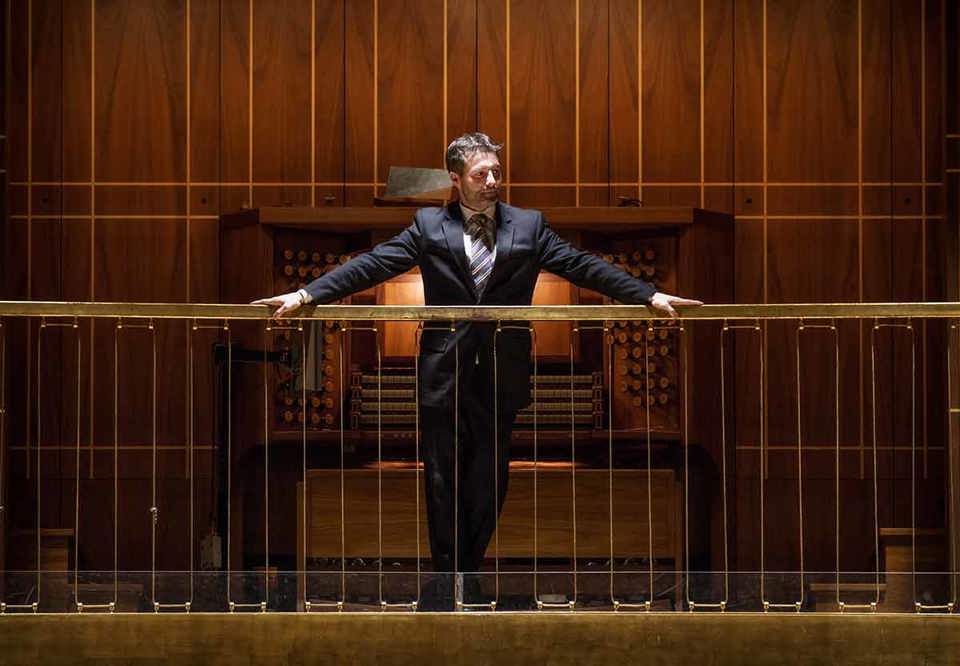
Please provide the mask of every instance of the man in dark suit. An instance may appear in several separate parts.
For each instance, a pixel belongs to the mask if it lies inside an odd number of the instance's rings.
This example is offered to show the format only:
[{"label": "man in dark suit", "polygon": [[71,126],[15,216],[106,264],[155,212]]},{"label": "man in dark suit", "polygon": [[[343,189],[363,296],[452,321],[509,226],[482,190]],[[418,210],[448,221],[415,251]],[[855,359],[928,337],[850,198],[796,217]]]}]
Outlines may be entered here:
[{"label": "man in dark suit", "polygon": [[[539,273],[543,269],[628,304],[644,304],[675,317],[674,305],[697,305],[701,302],[660,293],[651,285],[564,241],[549,227],[539,211],[522,209],[499,202],[501,170],[498,154],[501,147],[480,132],[461,136],[449,145],[445,162],[460,200],[442,208],[422,208],[415,213],[413,223],[400,234],[317,279],[299,291],[254,302],[278,306],[275,317],[287,316],[307,302],[328,303],[380,283],[419,265],[427,305],[530,305]],[[476,573],[479,569],[506,495],[510,436],[517,412],[530,403],[530,337],[526,322],[503,322],[499,330],[493,322],[459,322],[452,324],[427,323],[420,338],[418,394],[431,549],[435,571]],[[453,598],[433,588],[424,601],[436,608],[452,608]],[[467,602],[477,601],[478,584],[467,585]]]}]

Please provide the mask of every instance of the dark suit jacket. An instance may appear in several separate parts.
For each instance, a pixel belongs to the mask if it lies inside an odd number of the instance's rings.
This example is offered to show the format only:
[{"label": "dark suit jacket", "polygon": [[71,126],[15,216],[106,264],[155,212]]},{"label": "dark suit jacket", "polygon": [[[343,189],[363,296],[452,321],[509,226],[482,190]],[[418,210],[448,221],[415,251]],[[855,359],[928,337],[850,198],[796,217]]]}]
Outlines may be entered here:
[{"label": "dark suit jacket", "polygon": [[[543,269],[567,279],[579,286],[594,290],[628,304],[647,304],[656,290],[653,286],[562,240],[548,225],[541,212],[498,203],[495,265],[482,294],[476,293],[468,268],[463,239],[463,220],[459,204],[453,203],[444,208],[432,207],[417,210],[412,224],[401,233],[308,284],[306,289],[315,302],[327,303],[368,288],[417,266],[421,269],[426,305],[530,305],[539,272]],[[505,327],[495,336],[495,323],[461,322],[454,327],[433,323],[424,326],[419,360],[421,404],[426,407],[447,407],[453,403],[456,370],[459,366],[462,387],[464,378],[480,368],[489,373],[493,365],[493,347],[496,340],[497,395],[500,408],[514,410],[529,404],[529,369],[530,335],[526,330]]]}]

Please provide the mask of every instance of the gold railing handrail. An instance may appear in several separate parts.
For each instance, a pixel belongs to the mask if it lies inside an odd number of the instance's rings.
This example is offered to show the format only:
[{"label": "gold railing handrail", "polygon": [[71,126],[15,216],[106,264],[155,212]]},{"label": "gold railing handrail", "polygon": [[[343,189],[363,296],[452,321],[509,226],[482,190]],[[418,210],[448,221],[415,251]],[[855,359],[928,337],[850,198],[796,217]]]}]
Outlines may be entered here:
[{"label": "gold railing handrail", "polygon": [[[625,305],[473,306],[330,305],[304,307],[295,318],[329,320],[444,321],[456,320],[499,321],[503,320],[558,321],[568,320],[583,321],[661,319],[666,317],[644,306]],[[678,308],[682,319],[691,320],[917,318],[960,318],[960,302],[917,302],[913,303],[831,303],[717,304]],[[97,318],[224,319],[266,320],[272,316],[273,307],[239,304],[70,302],[38,301],[0,301],[0,317],[92,317]]]}]

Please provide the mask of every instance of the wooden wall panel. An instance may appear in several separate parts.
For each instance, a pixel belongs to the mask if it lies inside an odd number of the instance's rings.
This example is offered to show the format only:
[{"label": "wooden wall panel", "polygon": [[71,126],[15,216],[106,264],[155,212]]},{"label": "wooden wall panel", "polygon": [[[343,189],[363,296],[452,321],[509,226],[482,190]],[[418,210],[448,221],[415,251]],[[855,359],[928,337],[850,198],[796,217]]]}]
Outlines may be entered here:
[{"label": "wooden wall panel", "polygon": [[[585,3],[579,2],[579,61],[576,65],[579,69],[579,156],[577,181],[589,183],[603,183],[611,181],[609,157],[611,151],[609,142],[611,109],[610,64],[608,45],[610,40],[609,8],[601,3]],[[601,205],[608,204],[605,199]]]},{"label": "wooden wall panel", "polygon": [[253,181],[273,183],[302,183],[311,181],[311,3],[307,0],[280,1],[253,1],[253,45],[252,103],[254,108],[252,138]]},{"label": "wooden wall panel", "polygon": [[695,182],[700,181],[700,66],[699,43],[700,18],[698,2],[686,1],[673,3],[643,2],[642,31],[642,138],[643,154],[642,177],[644,181]]},{"label": "wooden wall panel", "polygon": [[62,180],[68,182],[91,182],[91,119],[92,115],[91,100],[91,68],[92,62],[91,11],[87,3],[73,3],[62,3],[63,18],[62,31],[62,105],[63,111],[60,121],[62,125]]},{"label": "wooden wall panel", "polygon": [[7,162],[8,178],[11,183],[24,182],[28,180],[29,132],[31,109],[32,69],[32,56],[33,50],[29,45],[29,39],[32,23],[28,5],[24,3],[10,3],[9,8],[9,52],[20,54],[18,58],[11,58],[7,78],[9,91],[25,91],[26,94],[10,95],[5,110],[7,125]]},{"label": "wooden wall panel", "polygon": [[[502,2],[490,2],[476,3],[477,11],[476,29],[477,37],[477,113],[476,129],[484,131],[495,140],[501,143],[507,141],[508,113],[507,62],[507,17],[509,9],[509,0]],[[507,147],[501,155],[501,159],[505,174],[510,174],[510,151]]]},{"label": "wooden wall panel", "polygon": [[[232,183],[246,183],[252,179],[252,152],[250,140],[251,121],[249,99],[251,93],[250,40],[251,0],[222,0],[219,19],[220,81],[219,99],[220,109],[220,151],[219,172],[221,181]],[[232,188],[223,192],[222,210],[236,210],[244,200],[249,207],[252,198],[252,193]]]},{"label": "wooden wall panel", "polygon": [[[314,3],[315,34],[314,39],[314,94],[311,102],[314,115],[314,157],[313,180],[320,182],[338,182],[344,179],[345,78],[344,57],[346,0],[322,0]],[[337,201],[343,205],[343,191],[337,193]]]},{"label": "wooden wall panel", "polygon": [[[738,0],[734,5],[734,42],[736,51],[734,73],[735,125],[736,147],[734,158],[736,180],[752,184],[765,179],[764,104],[764,55],[765,41],[763,29],[764,13],[766,4],[764,0]],[[755,190],[749,191],[756,196]]]},{"label": "wooden wall panel", "polygon": [[508,54],[510,71],[509,84],[509,134],[507,138],[507,149],[510,158],[507,181],[547,183],[576,181],[577,103],[576,49],[578,29],[576,21],[577,13],[574,2],[548,3],[538,0],[510,0],[509,37]]},{"label": "wooden wall panel", "polygon": [[62,56],[61,26],[63,19],[59,2],[47,0],[32,4],[30,42],[32,70],[36,75],[32,78],[31,95],[31,153],[32,179],[38,181],[59,181],[61,172],[61,144],[62,82],[64,73],[61,68]]},{"label": "wooden wall panel", "polygon": [[[221,3],[217,0],[191,0],[189,22],[189,45],[190,53],[188,90],[190,99],[188,123],[190,152],[189,181],[219,182],[221,178],[221,145],[223,141],[221,134],[221,109],[223,93],[221,73],[222,44]],[[209,44],[218,44],[217,48],[210,48]]]},{"label": "wooden wall panel", "polygon": [[[609,178],[612,183],[633,183],[638,181],[639,152],[638,33],[638,13],[639,3],[628,0],[614,0],[609,3],[610,22],[609,37],[609,144],[610,148],[609,165]],[[639,195],[638,191],[627,186],[612,186],[613,204],[618,196],[635,197]]]},{"label": "wooden wall panel", "polygon": [[348,2],[345,6],[345,52],[344,63],[346,86],[346,112],[344,181],[358,185],[346,190],[346,205],[370,205],[374,194],[373,185],[375,181],[374,144],[375,132],[373,114],[374,82],[374,0],[362,0],[358,2]]},{"label": "wooden wall panel", "polygon": [[[842,1],[818,0],[814,2],[769,3],[767,7],[767,68],[768,176],[771,181],[849,182],[857,180],[857,7],[851,3]],[[823,39],[811,39],[812,35],[823,35]],[[817,122],[807,122],[807,118],[817,118]]]},{"label": "wooden wall panel", "polygon": [[[703,173],[705,181],[733,182],[734,176],[735,134],[734,130],[735,60],[733,23],[736,15],[734,4],[723,1],[704,2],[702,25],[703,53],[702,59],[703,109]],[[723,211],[733,213],[732,207],[726,207]]]},{"label": "wooden wall panel", "polygon": [[97,180],[126,182],[155,181],[182,182],[185,178],[185,150],[184,137],[186,122],[185,19],[183,3],[163,0],[148,0],[136,3],[108,2],[96,4],[95,50],[96,176]]},{"label": "wooden wall panel", "polygon": [[[862,44],[861,49],[862,161],[862,175],[866,182],[889,182],[891,178],[891,44],[890,1],[884,0],[873,4],[861,15],[860,24]],[[884,189],[888,197],[890,190]]]},{"label": "wooden wall panel", "polygon": [[[478,114],[479,86],[478,73],[480,48],[490,49],[489,35],[484,35],[482,42],[478,24],[479,3],[468,0],[445,0],[445,32],[447,40],[446,60],[447,78],[445,101],[446,108],[445,144],[449,143],[452,139],[467,132],[476,131],[479,125]],[[494,140],[502,141],[502,137],[493,136]]]},{"label": "wooden wall panel", "polygon": [[897,28],[892,34],[891,105],[892,123],[890,139],[892,158],[891,174],[896,181],[920,181],[922,176],[921,159],[921,122],[922,102],[920,93],[922,82],[917,73],[920,68],[921,50],[921,4],[916,2],[901,2],[892,2],[891,20]]},{"label": "wooden wall panel", "polygon": [[378,34],[377,61],[377,122],[378,162],[376,169],[378,182],[385,182],[390,166],[442,167],[445,149],[444,106],[447,98],[467,93],[456,82],[464,76],[464,72],[455,72],[448,87],[444,86],[444,8],[441,0],[414,2],[383,2],[378,4],[377,27]]},{"label": "wooden wall panel", "polygon": [[923,67],[921,72],[924,125],[922,139],[925,145],[926,158],[925,165],[929,180],[942,181],[944,164],[944,104],[946,92],[944,88],[944,43],[945,3],[937,2],[933,0],[924,0],[923,29],[921,36],[921,43]]}]

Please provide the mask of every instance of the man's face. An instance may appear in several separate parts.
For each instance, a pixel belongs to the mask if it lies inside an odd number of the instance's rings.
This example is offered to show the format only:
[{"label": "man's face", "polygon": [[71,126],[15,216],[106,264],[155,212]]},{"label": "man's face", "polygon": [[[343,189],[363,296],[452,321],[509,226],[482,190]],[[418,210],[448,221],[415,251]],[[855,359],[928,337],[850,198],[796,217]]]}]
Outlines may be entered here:
[{"label": "man's face", "polygon": [[478,210],[483,210],[498,200],[502,176],[500,161],[496,153],[482,152],[477,152],[468,156],[462,174],[450,172],[451,181],[458,190],[461,201],[469,207]]}]

